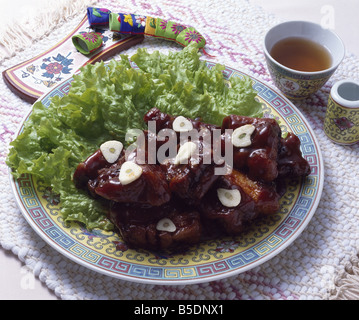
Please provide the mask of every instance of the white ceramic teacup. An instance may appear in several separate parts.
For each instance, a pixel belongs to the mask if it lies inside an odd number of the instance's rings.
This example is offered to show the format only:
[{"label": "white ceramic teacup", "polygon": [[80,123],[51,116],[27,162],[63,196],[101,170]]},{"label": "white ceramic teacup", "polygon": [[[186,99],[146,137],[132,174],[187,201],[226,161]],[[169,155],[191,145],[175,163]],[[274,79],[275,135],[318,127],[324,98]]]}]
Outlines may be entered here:
[{"label": "white ceramic teacup", "polygon": [[[297,100],[305,98],[314,93],[322,87],[336,70],[343,59],[345,55],[345,48],[341,39],[331,30],[322,28],[320,25],[310,22],[304,21],[288,21],[277,25],[270,29],[265,35],[263,48],[269,71],[276,85],[288,98]],[[313,72],[299,71],[286,67],[275,60],[270,53],[274,45],[279,41],[290,37],[298,37],[308,39],[317,43],[325,47],[330,53],[332,60],[331,66],[327,69]]]}]

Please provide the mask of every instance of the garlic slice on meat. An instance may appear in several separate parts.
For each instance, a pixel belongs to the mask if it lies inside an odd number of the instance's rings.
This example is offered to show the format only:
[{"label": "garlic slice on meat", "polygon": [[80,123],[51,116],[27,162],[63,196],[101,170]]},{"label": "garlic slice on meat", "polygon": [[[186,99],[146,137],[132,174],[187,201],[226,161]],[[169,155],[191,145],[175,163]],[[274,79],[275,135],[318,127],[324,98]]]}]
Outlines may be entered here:
[{"label": "garlic slice on meat", "polygon": [[160,220],[159,220],[156,226],[156,229],[159,231],[175,232],[176,231],[176,227],[174,223],[168,218],[164,218]]},{"label": "garlic slice on meat", "polygon": [[192,130],[193,129],[193,125],[189,120],[182,116],[177,116],[173,122],[172,126],[174,131],[179,132],[187,132]]},{"label": "garlic slice on meat", "polygon": [[246,147],[250,145],[251,145],[251,136],[255,129],[254,125],[250,124],[249,124],[236,128],[232,134],[232,144],[236,147]]},{"label": "garlic slice on meat", "polygon": [[116,161],[119,157],[123,149],[123,144],[119,141],[114,140],[110,140],[101,144],[100,149],[103,155],[107,162],[112,163],[116,162]]},{"label": "garlic slice on meat", "polygon": [[120,181],[122,185],[126,185],[136,180],[142,175],[142,171],[143,171],[141,167],[135,163],[131,161],[127,161],[122,164],[122,165],[120,169],[119,177],[119,181]]},{"label": "garlic slice on meat", "polygon": [[241,195],[239,190],[237,189],[230,189],[218,188],[217,190],[217,194],[218,198],[224,207],[235,207],[239,205],[241,201]]},{"label": "garlic slice on meat", "polygon": [[180,164],[184,162],[186,160],[190,159],[191,157],[195,152],[197,148],[196,144],[193,142],[187,142],[183,144],[179,149],[177,156],[175,157],[174,164]]}]

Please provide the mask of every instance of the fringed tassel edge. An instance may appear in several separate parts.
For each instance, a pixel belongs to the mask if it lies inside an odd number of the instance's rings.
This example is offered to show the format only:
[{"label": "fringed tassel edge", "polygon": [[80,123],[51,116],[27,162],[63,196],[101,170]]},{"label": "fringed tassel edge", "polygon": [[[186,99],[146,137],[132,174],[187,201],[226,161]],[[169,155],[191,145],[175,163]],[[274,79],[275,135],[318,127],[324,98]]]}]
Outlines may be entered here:
[{"label": "fringed tassel edge", "polygon": [[359,300],[359,252],[357,255],[351,258],[349,262],[345,266],[345,271],[339,276],[334,280],[335,288],[331,290],[329,298],[331,300]]},{"label": "fringed tassel edge", "polygon": [[36,16],[28,18],[28,20],[18,22],[10,23],[2,27],[0,34],[0,64],[6,59],[13,57],[18,52],[29,46],[53,32],[55,28],[82,12],[85,12],[87,7],[97,2],[94,0],[59,0],[55,2],[57,3],[51,2],[51,9],[48,5],[42,8]]}]

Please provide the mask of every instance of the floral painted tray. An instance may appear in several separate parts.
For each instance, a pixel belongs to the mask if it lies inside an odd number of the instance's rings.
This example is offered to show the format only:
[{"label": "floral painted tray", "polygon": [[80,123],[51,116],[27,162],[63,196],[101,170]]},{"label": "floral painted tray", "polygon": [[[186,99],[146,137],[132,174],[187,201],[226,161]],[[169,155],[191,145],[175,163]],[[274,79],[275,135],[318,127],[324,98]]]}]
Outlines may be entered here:
[{"label": "floral painted tray", "polygon": [[[58,43],[44,52],[28,60],[18,64],[2,72],[3,77],[5,82],[13,92],[25,100],[32,103],[34,102],[44,94],[49,92],[66,79],[70,78],[84,65],[90,63],[92,64],[98,61],[105,60],[119,52],[125,50],[134,45],[144,40],[144,35],[121,35],[112,33],[105,29],[91,29],[86,15],[76,28]],[[95,36],[102,37],[103,41],[103,46],[98,50],[88,55],[84,55],[77,51],[72,42],[71,37],[76,34],[80,34],[91,37]],[[93,31],[97,33],[88,33]]]},{"label": "floral painted tray", "polygon": [[[272,258],[287,247],[298,237],[308,224],[316,210],[322,193],[324,179],[323,162],[317,140],[311,128],[299,110],[285,98],[271,88],[252,77],[254,89],[258,92],[257,98],[262,103],[265,116],[277,119],[283,131],[294,132],[301,140],[302,153],[311,165],[311,173],[306,179],[289,181],[278,213],[257,221],[242,235],[235,237],[227,237],[204,242],[183,253],[173,254],[130,249],[117,233],[98,230],[88,231],[76,223],[67,228],[61,217],[59,200],[42,181],[26,175],[17,180],[12,179],[12,187],[18,204],[25,218],[36,232],[50,245],[63,255],[84,266],[101,273],[124,280],[162,285],[175,284],[189,284],[216,280],[249,270]],[[40,99],[45,106],[50,105],[50,98],[56,95],[60,97],[66,95],[73,79],[69,79],[54,88]],[[226,79],[245,76],[242,72],[227,67],[224,71]],[[209,68],[213,67],[214,63],[208,63]]]}]

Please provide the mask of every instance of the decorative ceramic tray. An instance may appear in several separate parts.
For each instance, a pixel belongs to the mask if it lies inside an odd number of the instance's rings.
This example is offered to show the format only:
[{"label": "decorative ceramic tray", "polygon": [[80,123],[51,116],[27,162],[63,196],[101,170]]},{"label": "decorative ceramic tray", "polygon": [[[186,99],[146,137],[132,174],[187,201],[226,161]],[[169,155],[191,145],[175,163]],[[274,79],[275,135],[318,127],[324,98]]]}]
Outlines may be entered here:
[{"label": "decorative ceramic tray", "polygon": [[[89,231],[77,224],[66,228],[60,213],[60,199],[41,181],[27,175],[15,181],[12,177],[11,181],[16,200],[25,218],[36,232],[50,245],[62,254],[76,262],[95,271],[124,280],[157,284],[189,284],[216,280],[243,272],[255,267],[272,258],[287,247],[298,237],[308,224],[316,210],[321,196],[324,180],[323,161],[316,137],[305,119],[298,109],[280,94],[252,77],[254,89],[258,91],[258,98],[261,103],[266,117],[272,117],[278,120],[283,131],[292,131],[300,138],[303,156],[310,162],[311,173],[306,179],[289,181],[285,195],[281,199],[281,207],[278,213],[255,222],[246,232],[239,236],[222,238],[201,243],[180,254],[173,254],[130,249],[116,233],[96,229]],[[66,95],[71,85],[71,78],[56,87],[40,99],[45,106],[49,106],[51,97]],[[244,73],[227,67],[224,72],[226,79],[233,77],[243,77]],[[213,67],[214,63],[208,63],[209,68]]]}]

